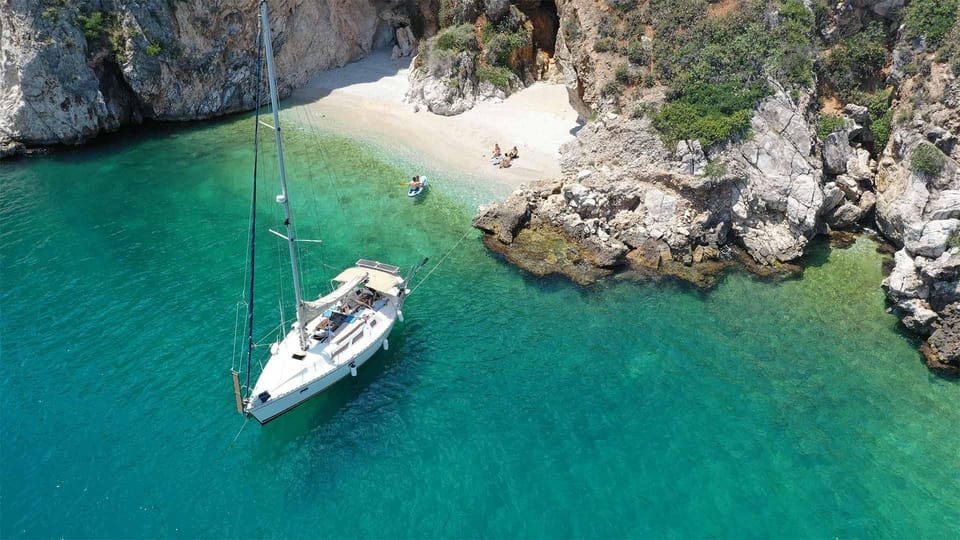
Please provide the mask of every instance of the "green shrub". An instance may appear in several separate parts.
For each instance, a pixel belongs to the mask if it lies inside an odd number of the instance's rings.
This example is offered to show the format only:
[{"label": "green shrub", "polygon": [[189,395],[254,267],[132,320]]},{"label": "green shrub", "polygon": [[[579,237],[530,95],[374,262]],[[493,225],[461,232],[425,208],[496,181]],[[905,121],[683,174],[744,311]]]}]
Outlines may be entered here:
[{"label": "green shrub", "polygon": [[647,115],[651,112],[649,104],[645,103],[641,103],[641,104],[635,107],[631,112],[630,117],[636,119],[641,118]]},{"label": "green shrub", "polygon": [[909,39],[923,37],[928,45],[934,50],[941,45],[956,21],[960,7],[960,0],[912,0],[907,7],[904,22],[905,36]]},{"label": "green shrub", "polygon": [[868,108],[871,124],[870,128],[875,140],[874,149],[875,154],[881,152],[888,142],[891,131],[891,126],[893,119],[893,113],[890,109],[893,89],[889,88],[871,93],[853,91],[848,94],[850,101],[864,105]]},{"label": "green shrub", "polygon": [[489,22],[484,25],[481,35],[481,39],[488,52],[494,57],[497,64],[507,65],[513,52],[520,48],[531,45],[530,37],[522,27],[514,27],[515,21],[508,19],[497,25]]},{"label": "green shrub", "polygon": [[874,149],[876,154],[881,153],[888,143],[892,129],[891,125],[893,112],[888,109],[884,114],[879,117],[872,120],[871,129],[874,135]]},{"label": "green shrub", "polygon": [[649,61],[647,52],[643,44],[639,41],[634,41],[628,45],[626,52],[627,58],[633,63],[639,65],[646,65]]},{"label": "green shrub", "polygon": [[926,142],[922,142],[914,150],[910,158],[911,168],[914,172],[921,173],[929,177],[935,176],[941,172],[945,164],[945,156],[936,146]]},{"label": "green shrub", "polygon": [[608,16],[604,16],[600,18],[598,25],[598,33],[601,38],[611,38],[615,37],[616,33],[616,27],[612,19]]},{"label": "green shrub", "polygon": [[628,65],[623,64],[617,67],[615,71],[615,79],[619,82],[625,85],[629,85],[634,82],[635,78]]},{"label": "green shrub", "polygon": [[91,41],[95,40],[106,33],[106,26],[107,22],[103,12],[99,11],[95,11],[87,15],[79,14],[76,18],[78,24],[81,28],[85,37]]},{"label": "green shrub", "polygon": [[705,176],[714,179],[722,178],[727,172],[727,163],[720,159],[715,159],[708,162],[704,170]]},{"label": "green shrub", "polygon": [[817,129],[817,135],[820,140],[824,140],[829,135],[834,132],[842,130],[846,127],[846,119],[841,115],[827,113],[829,114],[822,114],[819,119]]},{"label": "green shrub", "polygon": [[639,40],[645,33],[646,26],[644,22],[644,15],[640,12],[635,11],[626,16],[624,23],[624,30],[623,37],[626,39],[634,39]]},{"label": "green shrub", "polygon": [[605,97],[616,97],[622,95],[624,88],[620,82],[614,80],[606,83],[601,91],[601,95]]},{"label": "green shrub", "polygon": [[863,31],[843,40],[831,50],[825,64],[829,77],[834,86],[843,96],[848,98],[865,81],[875,78],[885,64],[887,52],[885,43],[886,37],[882,26],[875,22],[870,25]]},{"label": "green shrub", "polygon": [[947,35],[940,47],[937,53],[937,57],[938,61],[949,65],[954,75],[960,77],[960,19],[954,23],[953,29]]},{"label": "green shrub", "polygon": [[146,47],[145,51],[148,56],[157,56],[163,51],[163,47],[161,43],[154,41]]},{"label": "green shrub", "polygon": [[439,77],[445,76],[453,71],[458,59],[455,52],[443,49],[435,48],[430,51],[428,56],[426,57],[427,69],[432,76]]},{"label": "green shrub", "polygon": [[864,105],[868,108],[872,118],[876,118],[881,116],[886,113],[889,108],[892,98],[893,89],[889,88],[871,93],[859,93],[855,94],[855,101]]},{"label": "green shrub", "polygon": [[699,140],[703,146],[708,147],[735,137],[744,137],[749,131],[752,111],[748,109],[736,111],[732,114],[725,114],[715,110],[710,111],[683,101],[676,101],[665,104],[653,117],[653,124],[667,143],[672,146],[681,140]]},{"label": "green shrub", "polygon": [[599,39],[594,43],[594,51],[599,52],[607,52],[613,49],[614,45],[614,40],[608,37]]},{"label": "green shrub", "polygon": [[767,2],[742,2],[738,8],[723,16],[706,16],[707,2],[703,0],[649,0],[650,22],[654,30],[652,60],[658,81],[669,86],[668,102],[654,117],[654,125],[668,144],[687,139],[698,139],[705,147],[748,134],[753,108],[770,92],[766,79],[772,74],[788,85],[807,87],[812,84],[813,46],[812,37],[813,15],[797,0],[786,0],[778,17],[780,23],[772,28],[768,26]]},{"label": "green shrub", "polygon": [[621,12],[627,12],[635,10],[637,6],[637,0],[611,0],[612,6],[617,10]]},{"label": "green shrub", "polygon": [[440,49],[456,52],[471,50],[478,50],[474,27],[470,24],[462,24],[460,25],[446,28],[437,36],[436,43],[436,47]]},{"label": "green shrub", "polygon": [[947,243],[949,247],[954,248],[960,248],[960,232],[954,232],[949,238]]},{"label": "green shrub", "polygon": [[812,34],[814,26],[814,14],[808,10],[800,0],[787,0],[779,11],[780,23],[774,30],[776,37],[776,47],[773,52],[772,59],[777,78],[788,85],[807,86],[813,82],[813,60],[815,52],[812,41]]},{"label": "green shrub", "polygon": [[59,20],[59,15],[60,15],[58,7],[49,7],[41,12],[41,18],[45,20],[51,21],[55,21]]},{"label": "green shrub", "polygon": [[495,86],[502,89],[509,89],[509,83],[512,75],[512,71],[504,67],[480,65],[477,68],[476,72],[478,80],[489,82]]}]

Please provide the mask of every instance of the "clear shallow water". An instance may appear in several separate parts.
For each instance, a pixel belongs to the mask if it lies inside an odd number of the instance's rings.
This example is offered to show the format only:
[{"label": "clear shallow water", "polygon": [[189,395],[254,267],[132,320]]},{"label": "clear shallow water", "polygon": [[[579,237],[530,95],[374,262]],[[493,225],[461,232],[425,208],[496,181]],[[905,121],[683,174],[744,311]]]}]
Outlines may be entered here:
[{"label": "clear shallow water", "polygon": [[[236,310],[243,284],[249,177],[249,119],[139,136],[127,135],[78,151],[0,164],[0,427],[0,537],[569,537],[814,537],[950,538],[960,530],[960,451],[957,443],[960,385],[931,377],[885,307],[879,287],[881,258],[867,239],[846,250],[815,247],[803,279],[770,284],[736,273],[708,294],[674,283],[638,284],[614,280],[585,290],[560,279],[532,279],[486,252],[472,231],[410,301],[390,345],[351,379],[266,427],[250,423],[230,445],[244,421],[235,413],[229,376]],[[313,131],[288,130],[287,148],[300,237],[323,237],[324,246],[303,248],[312,295],[328,277],[318,262],[340,267],[363,255],[407,266],[427,255],[435,262],[467,232],[474,206],[490,194],[431,172],[436,187],[423,201],[410,201],[400,185],[416,168],[388,154],[330,138],[320,154]],[[261,235],[261,331],[275,324],[280,296],[289,304],[289,284],[267,265],[281,256],[272,237]],[[261,225],[277,227],[274,183],[264,182]]]}]

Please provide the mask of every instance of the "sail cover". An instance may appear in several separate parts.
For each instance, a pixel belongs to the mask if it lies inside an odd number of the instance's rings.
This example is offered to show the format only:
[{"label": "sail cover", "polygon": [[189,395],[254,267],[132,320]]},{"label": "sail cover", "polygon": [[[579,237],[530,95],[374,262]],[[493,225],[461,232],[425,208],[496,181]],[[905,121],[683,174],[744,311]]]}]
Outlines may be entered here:
[{"label": "sail cover", "polygon": [[364,280],[365,275],[358,275],[348,281],[344,282],[334,291],[314,301],[305,301],[302,315],[304,321],[309,321],[314,319],[328,309],[332,307],[342,298],[348,294]]},{"label": "sail cover", "polygon": [[403,283],[403,279],[396,274],[385,271],[367,267],[356,266],[347,269],[333,279],[340,282],[350,282],[358,276],[366,276],[368,279],[365,283],[369,288],[388,295],[395,296],[399,295],[399,286]]}]

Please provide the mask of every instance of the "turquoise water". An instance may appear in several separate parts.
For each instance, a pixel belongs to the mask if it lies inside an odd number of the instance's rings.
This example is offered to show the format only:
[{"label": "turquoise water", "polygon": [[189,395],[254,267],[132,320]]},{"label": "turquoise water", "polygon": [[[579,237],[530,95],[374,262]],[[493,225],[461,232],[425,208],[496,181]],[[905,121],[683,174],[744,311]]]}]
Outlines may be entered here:
[{"label": "turquoise water", "polygon": [[[436,262],[462,238],[458,247],[409,300],[388,352],[381,352],[352,379],[263,428],[235,414],[230,377],[237,303],[241,300],[250,169],[248,118],[187,128],[158,128],[152,136],[122,135],[88,148],[0,164],[0,357],[0,427],[0,533],[2,537],[359,537],[952,538],[960,531],[959,384],[931,376],[885,306],[879,287],[882,259],[867,238],[844,251],[816,245],[803,278],[774,284],[734,273],[708,294],[671,282],[639,284],[615,279],[585,290],[561,279],[533,279],[488,253],[468,225],[475,206],[491,194],[431,172],[435,187],[424,200],[410,201],[400,184],[416,166],[348,141],[328,138],[321,153],[316,133],[291,129],[287,144],[300,237],[325,240],[303,248],[307,282],[314,295],[331,275],[320,263],[343,267],[361,255],[408,266],[426,255]],[[273,237],[261,235],[260,332],[276,325],[281,300],[290,315],[290,285],[273,266],[284,257]],[[262,226],[278,227],[273,183],[263,194]]]}]

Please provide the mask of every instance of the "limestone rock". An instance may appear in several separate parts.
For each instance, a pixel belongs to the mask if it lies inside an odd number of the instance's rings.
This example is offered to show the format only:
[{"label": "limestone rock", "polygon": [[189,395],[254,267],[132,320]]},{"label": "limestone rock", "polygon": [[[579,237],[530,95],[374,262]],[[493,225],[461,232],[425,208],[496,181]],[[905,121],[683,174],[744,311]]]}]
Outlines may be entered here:
[{"label": "limestone rock", "polygon": [[831,174],[841,174],[846,172],[847,162],[851,155],[851,149],[849,144],[848,133],[845,131],[836,131],[827,136],[823,143],[823,159],[824,171]]},{"label": "limestone rock", "polygon": [[[224,0],[212,6],[204,2],[137,2],[95,3],[122,38],[119,51],[104,39],[86,37],[76,22],[87,4],[78,2],[45,3],[32,0],[9,0],[0,4],[3,30],[0,34],[4,82],[0,89],[0,145],[16,141],[30,145],[63,143],[74,144],[140,119],[181,120],[205,118],[252,108],[255,94],[254,74],[257,0]],[[325,69],[344,64],[370,52],[379,20],[372,0],[328,0],[320,2],[278,0],[270,5],[279,86],[281,97]]]},{"label": "limestone rock", "polygon": [[403,26],[395,29],[397,45],[400,50],[400,55],[405,57],[410,56],[416,51],[416,40],[412,31],[409,26]]},{"label": "limestone rock", "polygon": [[913,254],[934,259],[938,257],[946,250],[947,244],[950,239],[960,228],[960,220],[956,219],[947,219],[945,220],[936,220],[927,222],[924,226],[920,238],[906,242],[906,247],[907,251]]},{"label": "limestone rock", "polygon": [[848,176],[855,181],[866,186],[870,186],[873,182],[874,172],[870,165],[870,155],[868,151],[862,148],[858,148],[853,151],[853,155],[847,159],[845,169]]},{"label": "limestone rock", "polygon": [[926,298],[929,293],[929,288],[921,279],[912,258],[904,248],[895,253],[895,265],[890,275],[883,280],[883,286],[888,295],[893,299],[899,301],[914,298]]},{"label": "limestone rock", "polygon": [[897,304],[898,309],[904,314],[902,321],[905,326],[912,331],[923,334],[930,334],[932,330],[934,323],[938,321],[939,317],[937,313],[931,309],[928,301],[917,299],[909,299]]},{"label": "limestone rock", "polygon": [[857,124],[866,125],[870,123],[869,109],[866,107],[852,103],[845,105],[843,109],[844,113],[854,120]]},{"label": "limestone rock", "polygon": [[502,243],[507,244],[511,243],[519,227],[525,223],[529,216],[529,205],[523,194],[515,194],[502,203],[481,207],[480,211],[473,221],[473,226],[492,234]]}]

